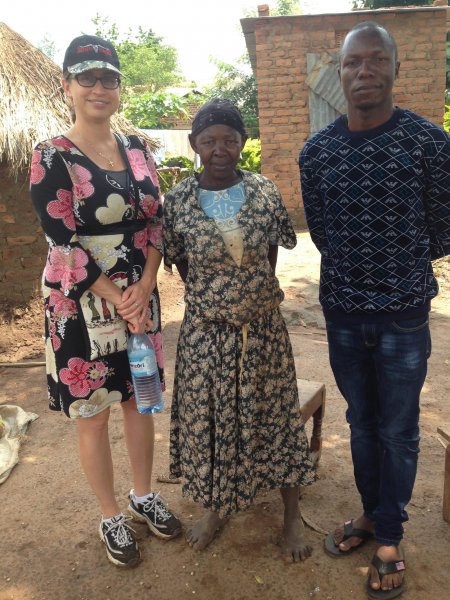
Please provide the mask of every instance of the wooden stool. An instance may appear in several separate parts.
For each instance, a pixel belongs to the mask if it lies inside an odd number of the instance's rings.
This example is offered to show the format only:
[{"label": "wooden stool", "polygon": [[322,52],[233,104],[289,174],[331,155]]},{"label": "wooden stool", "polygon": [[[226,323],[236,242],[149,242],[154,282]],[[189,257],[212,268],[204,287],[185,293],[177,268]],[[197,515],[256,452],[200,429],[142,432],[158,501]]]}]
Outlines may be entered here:
[{"label": "wooden stool", "polygon": [[447,443],[446,447],[445,458],[444,484],[443,497],[443,518],[446,522],[450,522],[450,428],[446,427],[438,427],[437,431]]},{"label": "wooden stool", "polygon": [[322,444],[322,423],[324,416],[326,393],[325,385],[322,383],[301,379],[297,379],[300,407],[302,414],[302,422],[305,424],[312,415],[313,419],[313,426],[310,444],[311,459],[316,467],[320,460]]}]

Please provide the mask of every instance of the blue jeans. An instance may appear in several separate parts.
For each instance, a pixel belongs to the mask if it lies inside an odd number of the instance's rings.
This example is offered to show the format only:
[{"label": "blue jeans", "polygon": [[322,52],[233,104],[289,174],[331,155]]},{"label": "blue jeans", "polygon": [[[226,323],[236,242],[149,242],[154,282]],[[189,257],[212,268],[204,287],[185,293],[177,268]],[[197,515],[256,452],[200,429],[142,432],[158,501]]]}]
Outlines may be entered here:
[{"label": "blue jeans", "polygon": [[419,400],[427,369],[427,360],[432,350],[427,316],[390,323],[346,325],[327,322],[330,363],[338,386],[348,405],[346,416],[351,429],[351,447],[356,485],[361,496],[365,516],[374,522],[376,539],[379,544],[398,546],[403,536],[403,523],[409,519],[405,508],[411,497],[416,474],[419,449]]}]

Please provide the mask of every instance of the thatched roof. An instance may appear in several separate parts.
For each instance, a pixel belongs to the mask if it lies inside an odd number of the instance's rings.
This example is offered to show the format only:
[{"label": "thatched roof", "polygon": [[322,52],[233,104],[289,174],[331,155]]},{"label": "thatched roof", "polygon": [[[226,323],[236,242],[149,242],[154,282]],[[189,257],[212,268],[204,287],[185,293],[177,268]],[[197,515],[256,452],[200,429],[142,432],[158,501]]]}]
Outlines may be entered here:
[{"label": "thatched roof", "polygon": [[[2,22],[0,24],[0,160],[7,163],[12,174],[16,174],[20,169],[29,167],[32,148],[40,141],[61,133],[71,127],[71,119],[63,94],[60,82],[63,71],[42,52]],[[127,134],[138,134],[145,138],[153,148],[157,143],[135,127],[126,119],[117,115],[112,120],[114,130]]]}]

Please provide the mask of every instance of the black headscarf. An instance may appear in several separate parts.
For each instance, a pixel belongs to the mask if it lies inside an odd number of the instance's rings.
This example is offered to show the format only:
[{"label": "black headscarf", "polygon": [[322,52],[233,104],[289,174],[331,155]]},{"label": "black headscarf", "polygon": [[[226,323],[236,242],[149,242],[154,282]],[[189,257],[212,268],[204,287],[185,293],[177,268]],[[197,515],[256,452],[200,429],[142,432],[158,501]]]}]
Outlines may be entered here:
[{"label": "black headscarf", "polygon": [[242,116],[238,108],[228,100],[216,98],[208,102],[199,109],[193,121],[191,135],[195,137],[206,128],[217,124],[226,125],[238,131],[242,136],[247,137],[247,134]]}]

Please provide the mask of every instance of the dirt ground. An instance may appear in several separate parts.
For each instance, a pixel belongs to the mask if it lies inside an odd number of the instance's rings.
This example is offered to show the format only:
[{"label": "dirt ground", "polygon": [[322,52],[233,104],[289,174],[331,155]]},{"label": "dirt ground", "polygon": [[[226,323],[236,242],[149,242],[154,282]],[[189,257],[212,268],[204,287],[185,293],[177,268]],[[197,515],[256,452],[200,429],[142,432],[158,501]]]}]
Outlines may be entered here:
[{"label": "dirt ground", "polygon": [[[164,543],[148,535],[145,525],[135,524],[144,560],[135,570],[120,570],[109,563],[98,537],[98,507],[79,467],[74,426],[67,418],[47,410],[44,367],[1,367],[0,403],[13,403],[40,416],[30,427],[20,450],[20,462],[0,489],[1,518],[0,535],[0,600],[108,600],[143,599],[176,600],[186,598],[205,600],[305,600],[310,598],[330,600],[364,599],[367,567],[374,550],[370,543],[346,558],[332,559],[323,552],[323,534],[307,526],[304,533],[314,549],[313,556],[302,564],[284,563],[273,540],[282,523],[282,505],[277,491],[258,496],[251,510],[235,516],[212,544],[202,554],[189,549],[183,537]],[[338,523],[359,514],[360,506],[353,480],[344,402],[336,387],[328,364],[326,336],[318,300],[319,257],[306,234],[300,234],[298,247],[292,252],[280,251],[278,274],[287,296],[283,306],[295,354],[298,377],[325,382],[327,397],[323,434],[323,450],[316,484],[304,490],[300,504],[305,517],[317,525],[317,529],[330,530]],[[450,580],[449,561],[450,525],[442,520],[442,501],[444,450],[436,432],[437,425],[450,423],[449,333],[450,315],[450,263],[439,268],[442,292],[434,302],[431,318],[433,350],[422,398],[420,464],[413,498],[409,506],[410,522],[406,524],[407,590],[403,596],[409,600],[443,600],[449,598]],[[168,458],[169,405],[177,335],[183,310],[181,281],[177,277],[161,272],[160,285],[164,309],[164,333],[169,387],[164,412],[156,417],[155,474],[167,472]],[[41,316],[38,300],[26,309],[16,309],[13,321],[0,324],[0,363],[42,359]],[[120,408],[112,412],[111,435],[116,473],[116,489],[125,510],[130,478],[120,420]],[[157,483],[157,487],[187,527],[200,513],[199,507],[181,497],[180,485]]]}]

